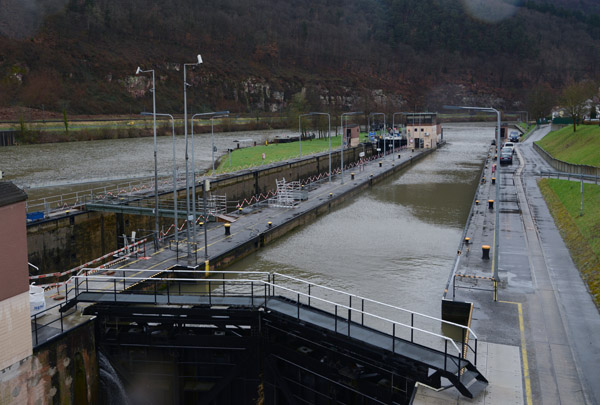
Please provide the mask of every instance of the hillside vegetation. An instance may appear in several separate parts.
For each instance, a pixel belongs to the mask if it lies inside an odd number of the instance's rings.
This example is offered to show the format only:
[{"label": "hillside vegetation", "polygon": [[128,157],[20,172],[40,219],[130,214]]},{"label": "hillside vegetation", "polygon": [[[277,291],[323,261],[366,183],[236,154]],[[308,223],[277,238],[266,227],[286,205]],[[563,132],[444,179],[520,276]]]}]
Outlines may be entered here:
[{"label": "hillside vegetation", "polygon": [[569,126],[550,133],[536,143],[540,146],[554,157],[554,158],[574,164],[588,165],[600,167],[600,126],[594,125],[583,125],[578,127],[576,132]]},{"label": "hillside vegetation", "polygon": [[134,75],[137,66],[156,70],[158,107],[161,112],[182,112],[182,63],[194,62],[198,53],[202,54],[205,64],[188,68],[188,100],[192,111],[223,110],[253,113],[285,111],[293,101],[294,94],[302,93],[309,109],[326,108],[332,112],[351,109],[397,111],[409,109],[436,109],[445,104],[487,104],[509,110],[522,110],[530,87],[539,86],[558,88],[568,79],[600,78],[600,24],[593,1],[550,0],[542,1],[487,0],[483,2],[456,0],[318,0],[293,2],[281,0],[171,0],[167,1],[127,0],[50,0],[42,7],[38,1],[4,0],[0,21],[0,107],[19,105],[78,114],[131,113],[151,108],[151,75]]},{"label": "hillside vegetation", "polygon": [[540,189],[565,242],[570,251],[571,255],[590,291],[597,306],[600,306],[600,235],[598,231],[600,224],[600,189],[599,185],[584,183],[583,216],[580,216],[580,182],[552,179],[544,179],[539,182]]}]

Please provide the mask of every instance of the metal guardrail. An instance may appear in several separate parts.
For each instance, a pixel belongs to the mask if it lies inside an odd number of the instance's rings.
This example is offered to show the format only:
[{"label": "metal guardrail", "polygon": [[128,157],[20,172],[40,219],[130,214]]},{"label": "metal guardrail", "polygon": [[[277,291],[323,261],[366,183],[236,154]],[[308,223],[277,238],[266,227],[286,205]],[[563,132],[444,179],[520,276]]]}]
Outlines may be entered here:
[{"label": "metal guardrail", "polygon": [[[74,277],[74,292],[76,296],[86,292],[101,293],[117,302],[129,294],[153,296],[153,302],[158,302],[158,296],[166,297],[169,304],[176,296],[201,296],[208,299],[208,303],[212,305],[217,297],[247,297],[252,307],[265,305],[268,309],[268,299],[277,295],[296,302],[299,318],[301,305],[307,306],[333,315],[336,322],[335,331],[349,335],[353,318],[354,322],[389,335],[394,339],[398,338],[428,347],[458,358],[458,362],[466,358],[468,349],[473,353],[475,365],[477,357],[477,338],[475,333],[468,327],[441,320],[437,318],[320,285],[277,273],[255,272],[230,272],[224,271],[210,272],[210,278],[172,278],[168,275],[189,274],[209,275],[203,271],[176,270],[119,269],[114,276],[93,275],[86,272],[84,268],[84,273]],[[407,321],[401,321],[365,310],[366,305],[387,308],[394,316],[401,313],[408,316]],[[453,326],[462,330],[462,340],[456,340],[438,333],[444,324]],[[131,291],[130,288],[144,282],[150,289]],[[472,335],[473,345],[468,344],[465,338],[467,331]],[[338,327],[338,322],[347,323],[347,330],[341,331]],[[342,296],[344,302],[340,302],[334,295]],[[190,289],[189,284],[193,284],[198,288]],[[232,278],[240,275],[245,278]],[[303,292],[297,285],[303,286]],[[222,277],[215,279],[215,274]]]},{"label": "metal guardrail", "polygon": [[[50,339],[58,335],[58,329],[60,328],[60,332],[61,334],[78,326],[77,324],[71,327],[65,327],[64,319],[68,316],[74,313],[77,309],[69,310],[63,313],[62,308],[67,305],[67,301],[64,302],[56,305],[39,312],[31,316],[33,344],[34,348],[44,343]],[[57,331],[54,335],[45,338],[40,336],[43,331],[55,326],[52,326],[59,323],[60,327],[56,327]],[[52,320],[46,319],[52,315]],[[52,313],[57,309],[57,313]]]},{"label": "metal guardrail", "polygon": [[542,177],[554,178],[558,179],[565,178],[568,180],[576,180],[580,181],[583,180],[589,182],[593,182],[598,185],[598,180],[600,177],[600,175],[593,175],[579,174],[560,172],[543,171],[538,174]]},{"label": "metal guardrail", "polygon": [[533,145],[534,149],[558,172],[592,176],[600,176],[600,167],[593,166],[587,165],[579,165],[566,162],[556,159],[536,143],[534,141]]}]

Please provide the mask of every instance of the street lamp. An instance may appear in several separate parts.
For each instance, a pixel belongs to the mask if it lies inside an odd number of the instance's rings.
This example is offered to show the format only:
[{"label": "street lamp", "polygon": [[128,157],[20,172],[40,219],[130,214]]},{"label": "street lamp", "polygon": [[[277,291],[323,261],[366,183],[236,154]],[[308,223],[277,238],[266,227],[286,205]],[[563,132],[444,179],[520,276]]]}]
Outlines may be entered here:
[{"label": "street lamp", "polygon": [[[194,151],[195,150],[194,143],[194,118],[202,116],[208,116],[215,115],[228,114],[230,111],[221,111],[223,112],[218,112],[198,113],[193,115],[191,119],[191,127],[192,149],[192,168],[193,176],[192,198],[193,202],[192,206],[194,218],[192,228],[192,240],[195,245],[196,239],[196,220],[197,216],[196,211],[196,197],[195,193],[196,185],[195,176],[196,172],[195,168]],[[205,203],[204,212],[204,222],[207,223],[206,218],[206,203],[205,192],[204,190],[205,186],[203,183],[203,198]],[[205,263],[207,258],[206,226],[206,223],[204,227],[205,233]]]},{"label": "street lamp", "polygon": [[301,118],[304,116],[308,116],[312,114],[300,114],[298,118],[299,118],[299,142],[300,148],[299,146],[300,153],[300,157],[302,157],[301,142],[302,133],[301,128]]},{"label": "street lamp", "polygon": [[220,115],[214,115],[210,117],[211,123],[211,130],[212,150],[212,176],[214,176],[215,172],[215,160],[214,155],[215,151],[214,138],[214,121],[212,121],[216,118],[219,118],[228,117],[228,112],[225,113]]},{"label": "street lamp", "polygon": [[515,111],[520,114],[520,118],[522,118],[522,113],[525,113],[526,116],[525,123],[528,124],[528,111]]},{"label": "street lamp", "polygon": [[142,112],[141,115],[149,115],[170,117],[172,122],[173,156],[173,187],[174,209],[174,213],[175,239],[178,250],[178,243],[179,239],[178,234],[178,217],[177,194],[177,174],[176,163],[175,140],[175,123],[174,118],[171,114],[161,113],[156,113]]},{"label": "street lamp", "polygon": [[[186,189],[186,217],[187,221],[186,229],[186,233],[188,244],[187,255],[188,253],[188,265],[191,265],[192,255],[190,240],[190,231],[189,227],[190,215],[190,206],[189,183],[188,156],[188,151],[187,108],[187,87],[190,85],[187,83],[186,70],[186,66],[195,66],[202,63],[202,59],[200,54],[197,54],[197,63],[183,63],[183,72],[184,78],[183,82],[184,92],[184,124],[185,146],[185,173],[186,179],[185,183]],[[195,223],[195,216],[194,221]]]},{"label": "street lamp", "polygon": [[384,119],[384,127],[383,136],[384,150],[383,159],[385,159],[386,153],[386,147],[385,130],[387,129],[386,126],[386,115],[383,113],[382,113],[373,112],[369,114],[369,119],[371,116],[382,115],[383,115]]},{"label": "street lamp", "polygon": [[[401,115],[404,113],[400,112],[397,112],[393,113],[393,121],[392,130],[395,131],[395,116],[397,115]],[[395,143],[394,141],[393,148],[393,154],[395,157]],[[400,136],[400,141],[399,145],[401,148],[402,143],[401,142],[402,136]],[[401,134],[400,130],[399,133]]]},{"label": "street lamp", "polygon": [[329,155],[328,153],[329,159],[329,184],[331,184],[331,176],[332,178],[331,172],[332,168],[331,167],[331,146],[330,129],[331,125],[330,120],[330,115],[329,113],[317,112],[311,112],[307,115],[327,115],[328,117],[328,130],[329,150]]},{"label": "street lamp", "polygon": [[157,168],[157,145],[156,122],[156,118],[155,75],[155,70],[148,70],[144,71],[139,66],[136,71],[136,75],[143,73],[152,73],[152,89],[151,89],[153,96],[153,131],[154,153],[154,170],[155,211],[155,249],[159,248],[158,247],[158,242],[160,238],[159,227],[159,218],[158,205],[159,197],[158,193]]},{"label": "street lamp", "polygon": [[[499,281],[498,274],[498,265],[499,243],[499,231],[500,225],[499,221],[500,205],[500,186],[501,182],[500,159],[501,153],[497,153],[497,170],[496,175],[497,179],[496,194],[495,201],[496,199],[495,233],[494,237],[495,241],[494,250],[493,277],[495,281]],[[464,110],[475,110],[487,112],[492,112],[497,114],[497,134],[496,147],[500,149],[501,121],[501,112],[491,107],[479,107],[457,106],[444,106],[445,109]]]},{"label": "street lamp", "polygon": [[342,113],[340,117],[341,121],[342,136],[341,143],[341,184],[344,184],[344,180],[343,175],[344,172],[343,159],[344,142],[345,138],[345,129],[343,123],[344,116],[359,115],[364,113],[362,112],[350,112],[346,113]]}]

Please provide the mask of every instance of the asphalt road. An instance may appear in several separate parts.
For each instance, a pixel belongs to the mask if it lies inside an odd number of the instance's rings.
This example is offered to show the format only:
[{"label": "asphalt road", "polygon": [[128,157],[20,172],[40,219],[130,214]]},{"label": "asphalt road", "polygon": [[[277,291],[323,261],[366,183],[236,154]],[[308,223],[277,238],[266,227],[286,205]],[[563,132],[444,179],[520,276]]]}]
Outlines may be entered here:
[{"label": "asphalt road", "polygon": [[598,384],[600,372],[600,315],[557,229],[537,186],[537,174],[543,170],[553,170],[533,148],[532,144],[549,132],[550,127],[544,127],[534,133],[517,148],[524,164],[523,170],[514,177],[519,199],[522,208],[523,224],[528,246],[532,280],[533,293],[524,295],[524,306],[527,343],[531,359],[532,383],[534,390],[539,392],[536,402],[547,404],[597,404],[600,400],[600,384]]}]

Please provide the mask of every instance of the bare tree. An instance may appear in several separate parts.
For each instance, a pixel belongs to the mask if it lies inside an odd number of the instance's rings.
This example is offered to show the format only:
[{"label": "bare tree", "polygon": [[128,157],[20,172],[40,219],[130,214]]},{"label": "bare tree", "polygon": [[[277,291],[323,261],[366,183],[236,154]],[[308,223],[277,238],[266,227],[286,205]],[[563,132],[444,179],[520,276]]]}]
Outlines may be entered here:
[{"label": "bare tree", "polygon": [[593,94],[594,88],[590,82],[575,82],[568,85],[562,90],[561,99],[561,104],[567,111],[573,122],[573,131],[576,132],[576,126],[586,110],[586,102]]}]

